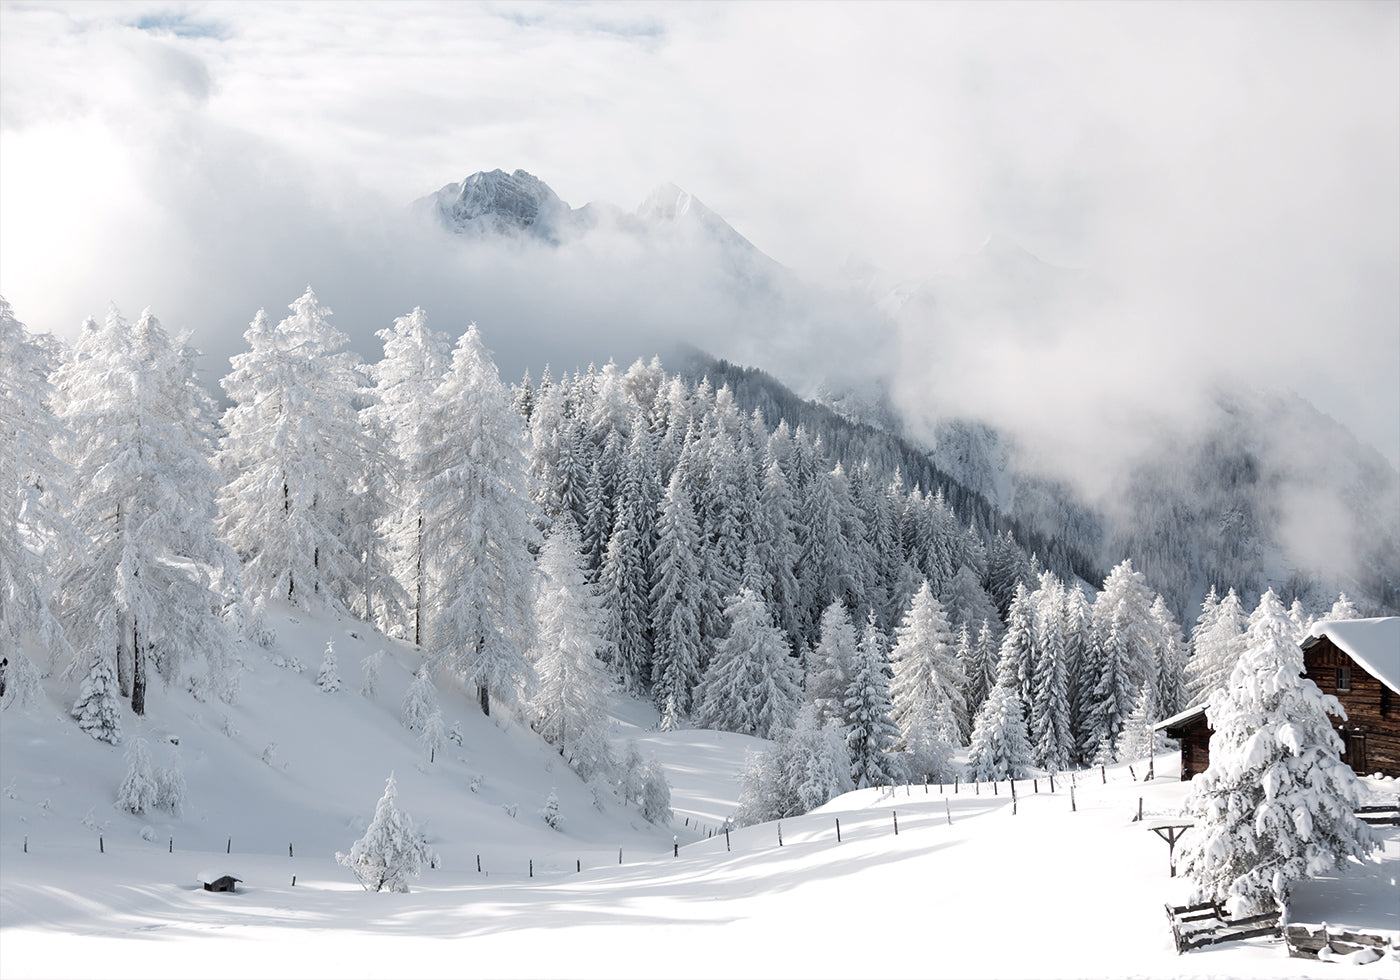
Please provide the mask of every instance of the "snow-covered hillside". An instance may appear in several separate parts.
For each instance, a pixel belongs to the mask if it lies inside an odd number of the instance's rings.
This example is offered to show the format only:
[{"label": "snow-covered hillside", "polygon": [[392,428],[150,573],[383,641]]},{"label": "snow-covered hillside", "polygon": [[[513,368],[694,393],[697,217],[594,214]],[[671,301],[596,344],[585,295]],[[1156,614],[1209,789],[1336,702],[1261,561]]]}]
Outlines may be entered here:
[{"label": "snow-covered hillside", "polygon": [[[0,713],[0,975],[43,976],[513,976],[1121,976],[1384,977],[1394,963],[1353,966],[1289,959],[1278,941],[1237,942],[1177,957],[1161,904],[1185,900],[1187,882],[1169,878],[1164,844],[1133,817],[1176,813],[1185,792],[1171,754],[1157,756],[1155,782],[1125,764],[1065,781],[1017,781],[1014,813],[1009,783],[864,790],[842,796],[806,816],[723,833],[719,826],[736,805],[744,755],[765,742],[739,735],[693,730],[657,733],[652,708],[626,699],[615,702],[611,735],[658,756],[670,775],[675,823],[661,828],[585,786],[536,735],[500,711],[487,720],[461,692],[441,695],[448,727],[460,722],[462,745],[449,742],[434,762],[397,717],[418,653],[350,620],[283,609],[270,616],[277,643],[249,655],[239,704],[200,702],[179,689],[154,692],[141,730],[159,767],[177,750],[189,790],[183,813],[132,816],[111,806],[124,771],[121,748],[97,742],[75,728],[55,687],[38,709]],[[333,857],[362,834],[391,770],[399,783],[399,800],[442,859],[403,895],[366,893]],[[1383,858],[1345,879],[1306,883],[1294,903],[1295,920],[1400,932],[1394,895],[1400,864],[1400,829],[1385,829]],[[333,641],[344,690],[323,692],[314,680],[327,641]],[[360,663],[381,648],[386,652],[375,697],[360,695]],[[225,873],[243,879],[235,895],[207,893],[199,883]],[[537,813],[553,790],[566,823],[552,831]],[[1393,799],[1395,780],[1369,780],[1374,797]]]}]

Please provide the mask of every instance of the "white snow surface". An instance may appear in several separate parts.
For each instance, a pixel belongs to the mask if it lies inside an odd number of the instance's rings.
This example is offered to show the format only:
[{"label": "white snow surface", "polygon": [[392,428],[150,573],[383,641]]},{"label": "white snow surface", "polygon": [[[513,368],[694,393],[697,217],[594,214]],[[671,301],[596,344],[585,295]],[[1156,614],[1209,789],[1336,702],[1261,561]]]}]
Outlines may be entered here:
[{"label": "white snow surface", "polygon": [[1393,691],[1400,693],[1400,616],[1366,619],[1318,621],[1310,629],[1310,636],[1327,637],[1354,660]]},{"label": "white snow surface", "polygon": [[[250,650],[239,704],[201,703],[176,688],[153,691],[146,719],[126,718],[126,738],[148,737],[154,766],[168,765],[171,736],[178,738],[189,803],[184,813],[124,814],[111,805],[124,772],[123,747],[95,742],[75,726],[55,685],[41,708],[0,712],[0,977],[379,977],[383,976],[774,977],[1395,977],[1394,960],[1365,964],[1290,959],[1277,939],[1236,942],[1177,956],[1162,905],[1186,902],[1190,882],[1169,877],[1166,846],[1148,827],[1178,812],[1186,792],[1173,753],[1156,757],[1157,780],[1142,783],[1143,762],[1077,774],[1073,812],[1067,780],[1018,781],[1015,814],[1009,784],[861,790],[780,825],[763,824],[725,834],[717,829],[736,806],[745,754],[768,744],[746,736],[695,730],[659,733],[651,706],[618,698],[611,732],[620,750],[630,736],[665,764],[676,820],[662,829],[608,800],[600,807],[554,751],[504,709],[482,717],[469,692],[441,691],[445,726],[462,723],[463,746],[448,742],[434,764],[397,715],[419,654],[350,620],[281,609],[269,611],[280,640],[271,651]],[[1400,934],[1400,829],[1381,827],[1381,860],[1301,886],[1292,910],[1295,921]],[[401,894],[367,893],[333,857],[363,833],[392,770],[399,801],[443,859]],[[273,658],[311,663],[333,639],[346,690],[318,690],[313,673],[274,666]],[[359,662],[382,647],[387,653],[373,701],[357,694]],[[554,832],[537,815],[552,789],[559,795],[565,828]],[[243,879],[234,894],[206,893],[199,883],[225,873]],[[1375,800],[1395,800],[1396,779],[1366,780]]]}]

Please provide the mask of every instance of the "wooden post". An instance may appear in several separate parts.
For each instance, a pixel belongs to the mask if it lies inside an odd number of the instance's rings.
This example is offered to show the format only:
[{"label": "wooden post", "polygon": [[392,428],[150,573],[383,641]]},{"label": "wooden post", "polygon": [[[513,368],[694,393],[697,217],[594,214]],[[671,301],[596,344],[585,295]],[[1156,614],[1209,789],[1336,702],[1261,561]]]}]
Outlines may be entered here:
[{"label": "wooden post", "polygon": [[228,840],[226,847],[226,854],[231,854],[231,836]]},{"label": "wooden post", "polygon": [[975,795],[980,796],[980,778],[975,779]]},{"label": "wooden post", "polygon": [[1054,780],[1054,773],[1049,774],[1050,793],[1055,793]]},{"label": "wooden post", "polygon": [[171,836],[169,840],[169,853],[173,853],[173,836]]},{"label": "wooden post", "polygon": [[730,831],[728,825],[725,827],[726,849],[727,853],[731,850],[730,837]]},{"label": "wooden post", "polygon": [[25,834],[23,844],[23,853],[27,853],[27,836]]},{"label": "wooden post", "polygon": [[1130,776],[1132,777],[1133,781],[1138,781],[1133,767],[1130,763],[1128,767],[1130,772]]},{"label": "wooden post", "polygon": [[948,824],[952,825],[951,815],[951,811],[949,803],[945,798],[945,810]]},{"label": "wooden post", "polygon": [[1072,812],[1077,812],[1077,807],[1075,799],[1075,789],[1072,784],[1071,791],[1071,796]]},{"label": "wooden post", "polygon": [[1141,822],[1143,818],[1143,798],[1140,796],[1137,817],[1137,822]]},{"label": "wooden post", "polygon": [[929,792],[929,780],[927,774],[925,774],[924,779],[924,788],[927,796]]},{"label": "wooden post", "polygon": [[894,832],[895,836],[898,836],[899,830],[898,831],[897,811],[892,811],[893,820],[894,828]]},{"label": "wooden post", "polygon": [[994,780],[992,784],[993,785],[994,795],[999,795],[997,781]]},{"label": "wooden post", "polygon": [[1155,754],[1149,758],[1149,767],[1144,781],[1155,779]]},{"label": "wooden post", "polygon": [[781,831],[781,824],[780,820],[777,824],[777,828],[778,842],[780,847],[783,846]]},{"label": "wooden post", "polygon": [[480,856],[478,853],[476,856],[476,864],[478,873],[482,872],[481,871],[481,865]]},{"label": "wooden post", "polygon": [[1102,783],[1106,785],[1106,766],[1103,764],[1101,764],[1101,775]]},{"label": "wooden post", "polygon": [[294,874],[291,879],[291,886],[295,888],[296,880],[296,875]]},{"label": "wooden post", "polygon": [[675,836],[673,836],[673,856],[678,857],[678,838]]},{"label": "wooden post", "polygon": [[576,873],[581,873],[581,859],[576,859]]},{"label": "wooden post", "polygon": [[99,835],[99,853],[105,853],[105,849],[102,835]]},{"label": "wooden post", "polygon": [[292,858],[294,856],[293,851],[293,845],[289,841],[289,858]]},{"label": "wooden post", "polygon": [[838,843],[841,842],[841,834],[839,818],[835,818],[836,830],[836,834]]},{"label": "wooden post", "polygon": [[622,865],[623,861],[622,853],[622,848],[619,848],[619,865]]},{"label": "wooden post", "polygon": [[531,858],[529,861],[529,877],[533,879],[533,862]]},{"label": "wooden post", "polygon": [[1017,815],[1018,809],[1018,802],[1015,787],[1014,780],[1009,780],[1011,788],[1011,792],[1013,801],[1013,815]]},{"label": "wooden post", "polygon": [[1033,795],[1038,795],[1038,778],[1033,779]]},{"label": "wooden post", "polygon": [[959,777],[955,775],[955,780],[954,787],[955,795],[959,792]]}]

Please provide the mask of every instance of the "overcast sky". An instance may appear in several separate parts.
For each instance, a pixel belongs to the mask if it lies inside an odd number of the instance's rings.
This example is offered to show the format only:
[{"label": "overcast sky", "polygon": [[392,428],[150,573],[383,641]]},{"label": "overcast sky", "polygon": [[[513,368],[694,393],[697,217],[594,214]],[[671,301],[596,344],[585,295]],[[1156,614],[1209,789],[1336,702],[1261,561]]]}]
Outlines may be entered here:
[{"label": "overcast sky", "polygon": [[[893,283],[950,269],[991,235],[1017,242],[1049,262],[1090,272],[1115,301],[1053,324],[1033,344],[1013,332],[935,341],[907,322],[892,337],[890,367],[907,399],[939,388],[929,407],[1087,427],[1109,397],[1161,404],[1224,377],[1298,390],[1396,462],[1400,452],[1400,11],[1398,3],[666,4],[104,4],[0,4],[0,290],[30,327],[71,336],[82,317],[116,303],[131,317],[145,307],[225,357],[259,306],[277,316],[309,281],[347,328],[377,329],[418,302],[455,334],[473,317],[492,346],[535,363],[589,348],[576,342],[639,308],[662,340],[686,331],[699,297],[624,290],[592,259],[554,269],[561,286],[543,298],[517,267],[443,267],[394,224],[407,203],[477,170],[525,168],[574,206],[605,200],[630,209],[667,180],[692,192],[773,258],[815,281],[835,282],[866,265]],[[512,288],[535,322],[511,345]],[[1024,397],[1048,368],[1057,371],[1061,394]],[[611,299],[588,298],[602,280]]]}]

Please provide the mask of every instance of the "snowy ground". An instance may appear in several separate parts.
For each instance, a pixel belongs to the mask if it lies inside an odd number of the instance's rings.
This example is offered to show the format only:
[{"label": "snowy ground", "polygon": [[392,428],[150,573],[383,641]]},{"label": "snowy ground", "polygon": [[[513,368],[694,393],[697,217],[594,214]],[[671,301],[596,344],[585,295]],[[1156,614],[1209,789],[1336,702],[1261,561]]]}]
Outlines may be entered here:
[{"label": "snowy ground", "polygon": [[[1359,966],[1290,959],[1279,941],[1233,943],[1177,956],[1162,905],[1184,900],[1188,885],[1167,875],[1167,846],[1133,816],[1174,813],[1185,793],[1171,755],[1157,758],[1158,780],[1140,783],[1122,766],[1078,777],[1072,813],[1068,786],[1019,782],[1015,815],[1007,784],[851,793],[802,818],[772,824],[711,836],[735,805],[744,754],[763,743],[742,736],[700,731],[654,733],[654,711],[620,700],[616,733],[657,754],[671,775],[676,822],[663,829],[594,796],[533,733],[503,716],[485,720],[466,696],[444,696],[446,720],[461,722],[465,740],[430,765],[414,735],[397,725],[398,706],[416,661],[413,651],[369,635],[357,624],[300,615],[278,623],[280,653],[306,665],[300,675],[253,654],[240,705],[202,704],[175,690],[157,693],[146,728],[156,765],[165,765],[169,735],[178,737],[191,803],[182,818],[122,815],[110,806],[123,771],[122,749],[96,744],[65,719],[58,701],[32,712],[0,714],[0,976],[625,976],[1290,977],[1395,977],[1395,961]],[[360,836],[391,769],[397,773],[400,803],[426,830],[444,860],[406,895],[366,894],[333,857]],[[1296,920],[1400,933],[1400,831],[1388,828],[1382,862],[1303,888],[1293,909]],[[327,638],[334,638],[348,690],[326,695],[313,682]],[[382,646],[392,655],[374,702],[358,695],[360,659]],[[552,832],[536,814],[551,789],[557,790],[568,823]],[[228,872],[244,879],[235,895],[206,893],[198,880]],[[1396,780],[1371,780],[1378,798],[1394,798]],[[276,741],[271,766],[261,756]]]}]

